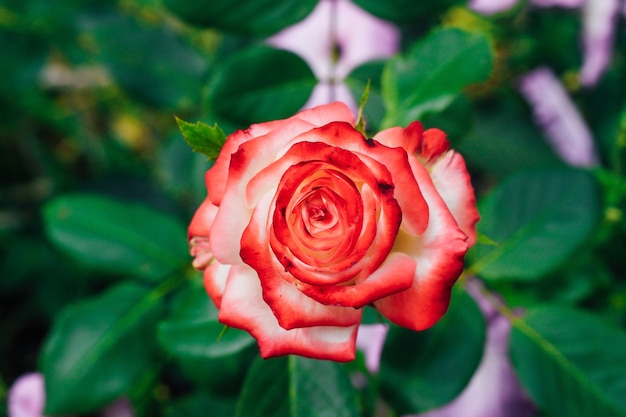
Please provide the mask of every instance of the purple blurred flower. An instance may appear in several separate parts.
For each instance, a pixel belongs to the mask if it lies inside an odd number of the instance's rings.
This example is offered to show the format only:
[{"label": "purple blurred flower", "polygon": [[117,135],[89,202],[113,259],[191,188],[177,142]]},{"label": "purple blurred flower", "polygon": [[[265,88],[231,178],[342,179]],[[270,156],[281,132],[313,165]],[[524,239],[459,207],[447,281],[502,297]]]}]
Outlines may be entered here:
[{"label": "purple blurred flower", "polygon": [[584,4],[586,0],[531,0],[531,4],[540,7],[556,7],[575,8],[580,7]]},{"label": "purple blurred flower", "polygon": [[[24,374],[17,379],[12,386],[9,392],[8,403],[8,417],[45,417],[43,413],[45,405],[45,387],[44,378],[41,373],[33,372]],[[100,414],[103,417],[134,417],[132,406],[126,398],[121,398],[103,409]]]},{"label": "purple blurred flower", "polygon": [[470,0],[469,4],[469,8],[479,13],[487,15],[495,14],[509,10],[517,4],[518,0]]},{"label": "purple blurred flower", "polygon": [[545,67],[541,67],[532,71],[521,78],[519,87],[522,94],[532,106],[537,124],[543,128],[546,137],[553,150],[565,161],[573,166],[587,167],[594,166],[599,162],[594,145],[594,139],[578,110],[568,95],[564,87],[551,70]]},{"label": "purple blurred flower", "polygon": [[[487,323],[487,337],[482,360],[470,382],[461,394],[450,403],[440,408],[409,417],[532,417],[535,412],[535,407],[524,391],[510,362],[508,354],[509,346],[509,338],[511,326],[507,318],[501,315],[482,292],[482,286],[478,280],[468,280],[466,287],[468,292],[475,299],[483,314]],[[361,326],[357,340],[357,345],[364,353],[366,357],[366,365],[371,372],[378,372],[380,356],[387,330],[383,324],[377,325]]]},{"label": "purple blurred flower", "polygon": [[367,367],[370,372],[375,373],[379,371],[380,357],[388,329],[386,325],[382,324],[373,324],[369,325],[360,325],[356,343],[358,349],[364,352]]},{"label": "purple blurred flower", "polygon": [[19,377],[14,383],[9,391],[8,400],[8,411],[9,417],[43,417],[43,413],[45,402],[44,376],[39,373],[28,373]]},{"label": "purple blurred flower", "polygon": [[487,323],[487,336],[482,360],[469,383],[464,390],[455,400],[443,407],[413,416],[404,417],[529,417],[535,414],[535,407],[524,391],[516,375],[509,358],[509,338],[511,327],[509,320],[497,312],[493,306],[482,292],[480,283],[475,280],[468,280],[466,288],[479,305]]},{"label": "purple blurred flower", "polygon": [[354,109],[357,108],[348,88],[342,81],[356,66],[371,60],[390,57],[397,51],[399,43],[399,31],[390,23],[372,16],[348,0],[321,0],[312,13],[303,21],[282,31],[268,40],[271,45],[291,51],[302,57],[312,69],[319,82],[305,107],[311,107],[337,100],[343,101]]},{"label": "purple blurred flower", "polygon": [[132,406],[129,400],[125,398],[121,398],[106,407],[101,411],[101,417],[134,417],[134,414]]},{"label": "purple blurred flower", "polygon": [[586,0],[583,7],[583,38],[584,56],[583,65],[580,72],[580,81],[583,86],[594,86],[610,63],[613,51],[614,36],[619,10],[619,0]]}]

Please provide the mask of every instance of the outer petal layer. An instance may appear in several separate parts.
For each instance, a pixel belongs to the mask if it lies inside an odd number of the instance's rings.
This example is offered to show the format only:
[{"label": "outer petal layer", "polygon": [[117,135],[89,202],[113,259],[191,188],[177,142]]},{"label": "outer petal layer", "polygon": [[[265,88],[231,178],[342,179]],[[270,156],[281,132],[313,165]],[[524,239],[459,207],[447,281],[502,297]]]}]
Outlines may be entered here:
[{"label": "outer petal layer", "polygon": [[375,307],[388,319],[401,326],[415,330],[423,330],[435,324],[448,309],[451,289],[463,269],[463,259],[468,247],[466,235],[460,230],[442,198],[439,195],[426,170],[417,160],[412,160],[413,171],[421,186],[423,194],[431,210],[429,227],[424,234],[417,236],[411,234],[404,230],[400,231],[393,250],[405,253],[414,257],[417,266],[412,286],[408,290],[386,297],[374,302]]},{"label": "outer petal layer", "polygon": [[349,361],[355,359],[355,349],[358,324],[346,327],[332,326],[324,326],[301,328],[286,330],[279,325],[270,308],[263,300],[261,287],[256,272],[251,268],[244,266],[237,266],[229,275],[219,314],[219,320],[226,325],[248,331],[258,342],[262,357],[267,358],[290,354],[294,354],[319,359],[325,359],[337,361]]}]

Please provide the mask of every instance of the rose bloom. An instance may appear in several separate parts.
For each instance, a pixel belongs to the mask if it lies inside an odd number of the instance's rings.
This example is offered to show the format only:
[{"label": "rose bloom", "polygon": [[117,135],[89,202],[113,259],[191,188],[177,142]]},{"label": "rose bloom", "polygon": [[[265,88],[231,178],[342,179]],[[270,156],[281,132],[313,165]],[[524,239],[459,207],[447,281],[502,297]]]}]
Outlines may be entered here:
[{"label": "rose bloom", "polygon": [[189,228],[189,238],[194,267],[203,271],[206,290],[219,309],[219,321],[228,326],[246,330],[256,338],[263,358],[289,354],[340,361],[354,360],[356,338],[363,307],[371,305],[392,322],[413,330],[422,330],[434,325],[447,310],[451,288],[462,271],[464,255],[475,239],[475,227],[478,217],[473,189],[462,156],[451,150],[443,132],[436,129],[423,130],[420,123],[414,122],[405,128],[392,127],[367,140],[354,126],[354,116],[345,104],[337,102],[303,111],[288,119],[257,124],[230,134],[213,167],[206,172],[208,196],[196,213]]}]

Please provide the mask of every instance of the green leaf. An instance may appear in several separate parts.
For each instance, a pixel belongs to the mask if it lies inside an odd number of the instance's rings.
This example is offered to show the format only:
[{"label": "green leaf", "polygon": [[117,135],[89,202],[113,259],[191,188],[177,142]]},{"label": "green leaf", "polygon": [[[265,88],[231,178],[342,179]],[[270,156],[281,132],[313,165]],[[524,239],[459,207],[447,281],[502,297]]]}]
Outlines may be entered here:
[{"label": "green leaf", "polygon": [[219,337],[225,326],[217,321],[218,311],[204,289],[201,279],[188,281],[186,286],[174,296],[169,316],[159,324],[157,334],[160,344],[166,352],[171,355],[181,370],[190,380],[219,395],[226,395],[238,391],[250,363],[258,353],[255,340],[245,332],[238,329],[228,329],[221,339]]},{"label": "green leaf", "polygon": [[207,26],[226,31],[230,31],[246,35],[270,35],[305,18],[316,6],[318,0],[285,0],[281,1],[269,0],[240,0],[235,4],[229,0],[163,0],[163,4],[173,13],[188,23],[199,26]]},{"label": "green leaf", "polygon": [[492,67],[492,53],[490,43],[486,36],[457,29],[441,29],[433,32],[414,46],[406,55],[397,57],[389,61],[384,69],[382,81],[383,97],[387,112],[382,127],[398,125],[404,126],[428,113],[444,111],[465,87],[485,80],[489,77]]},{"label": "green leaf", "polygon": [[139,376],[155,363],[157,348],[155,337],[156,325],[162,313],[164,296],[179,281],[177,277],[152,290],[130,283],[118,285],[100,296],[68,307],[55,319],[52,329],[44,345],[42,356],[42,365],[46,386],[46,414],[78,414],[97,410],[131,389]]},{"label": "green leaf", "polygon": [[210,82],[207,100],[210,112],[215,114],[219,121],[223,120],[239,127],[246,127],[253,123],[289,117],[295,113],[305,104],[317,81],[308,65],[299,57],[293,53],[264,46],[257,46],[243,51],[233,56],[218,69]]},{"label": "green leaf", "polygon": [[469,166],[501,178],[524,169],[564,164],[555,155],[531,120],[527,108],[516,101],[504,99],[488,105],[473,108],[475,115],[472,128],[459,144],[455,144],[455,149],[463,155]]},{"label": "green leaf", "polygon": [[504,181],[479,204],[481,219],[477,230],[499,244],[497,246],[479,245],[473,248],[468,255],[470,262],[469,270],[488,280],[535,280],[545,276],[566,261],[569,256],[586,241],[598,223],[601,213],[598,187],[594,178],[589,172],[565,168],[548,168],[521,173]]},{"label": "green leaf", "polygon": [[218,311],[202,287],[194,283],[176,298],[176,302],[172,307],[173,315],[158,325],[158,340],[167,352],[179,358],[192,358],[217,359],[238,353],[245,349],[256,345],[255,339],[246,332],[238,329],[230,328],[220,337],[225,326],[217,321]]},{"label": "green leaf", "polygon": [[546,306],[529,310],[522,319],[514,319],[511,337],[511,355],[514,366],[523,385],[546,417],[587,417],[591,416],[618,417],[626,417],[626,336],[624,332],[610,326],[598,318],[587,313],[561,307]]},{"label": "green leaf", "polygon": [[471,297],[466,293],[456,290],[449,310],[440,322],[430,329],[422,332],[415,332],[395,326],[391,327],[385,343],[381,360],[380,377],[381,391],[398,415],[421,412],[441,406],[451,401],[464,389],[474,373],[482,356],[485,337],[485,324],[482,314]]},{"label": "green leaf", "polygon": [[420,18],[435,17],[452,5],[456,4],[465,3],[461,0],[422,0],[418,1],[412,0],[387,0],[383,1],[377,0],[353,0],[355,4],[372,14],[383,19],[399,23],[413,23]]},{"label": "green leaf", "polygon": [[217,158],[226,139],[224,131],[215,123],[212,127],[199,121],[195,123],[189,123],[175,117],[179,128],[186,142],[192,147],[193,151],[200,153],[213,160]]},{"label": "green leaf", "polygon": [[119,201],[103,196],[84,194],[74,194],[55,198],[45,205],[43,210],[46,232],[52,242],[87,266],[105,271],[134,275],[152,279],[161,279],[189,262],[185,228],[177,219],[138,204]]},{"label": "green leaf", "polygon": [[207,394],[206,392],[200,392],[177,399],[168,405],[165,411],[165,417],[199,417],[208,415],[217,417],[234,415],[236,402],[234,398],[223,396],[215,397]]},{"label": "green leaf", "polygon": [[85,37],[93,37],[92,42],[97,45],[98,56],[114,78],[122,87],[150,105],[171,108],[190,108],[197,107],[201,100],[202,85],[208,69],[208,62],[199,52],[194,50],[175,34],[163,26],[158,28],[144,26],[129,18],[118,16],[96,20],[94,24],[84,27]]},{"label": "green leaf", "polygon": [[356,394],[346,370],[342,365],[331,361],[321,361],[295,356],[290,356],[265,360],[261,359],[254,363],[245,382],[237,408],[236,417],[309,417],[317,416],[342,417],[359,417]]}]

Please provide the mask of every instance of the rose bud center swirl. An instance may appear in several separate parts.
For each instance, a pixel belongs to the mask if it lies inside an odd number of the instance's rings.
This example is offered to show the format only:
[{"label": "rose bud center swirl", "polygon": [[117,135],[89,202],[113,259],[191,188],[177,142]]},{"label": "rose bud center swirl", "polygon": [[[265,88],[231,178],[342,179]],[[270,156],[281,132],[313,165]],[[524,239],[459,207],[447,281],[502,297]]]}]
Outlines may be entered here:
[{"label": "rose bud center swirl", "polygon": [[[332,274],[336,266],[341,265],[341,270],[353,255],[364,226],[364,205],[361,193],[364,189],[363,182],[351,178],[328,163],[316,161],[311,161],[292,167],[284,174],[282,186],[276,200],[276,209],[272,226],[274,233],[280,245],[272,245],[277,257],[286,269],[299,279],[312,285],[350,285],[352,277],[344,274]],[[316,274],[298,274],[298,269],[320,272]]]}]

